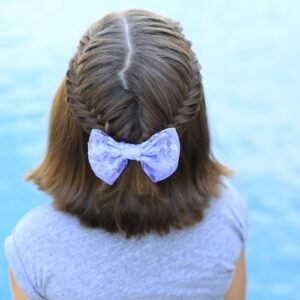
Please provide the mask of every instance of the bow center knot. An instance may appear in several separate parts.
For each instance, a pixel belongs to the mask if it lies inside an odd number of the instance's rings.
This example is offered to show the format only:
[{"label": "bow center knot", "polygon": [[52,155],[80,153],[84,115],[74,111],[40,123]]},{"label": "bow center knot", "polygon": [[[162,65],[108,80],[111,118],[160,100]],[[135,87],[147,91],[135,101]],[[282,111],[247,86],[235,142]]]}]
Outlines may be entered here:
[{"label": "bow center knot", "polygon": [[127,147],[124,147],[122,151],[122,155],[128,159],[133,160],[139,160],[140,156],[141,156],[140,145],[138,144],[131,144],[127,143],[126,146]]}]

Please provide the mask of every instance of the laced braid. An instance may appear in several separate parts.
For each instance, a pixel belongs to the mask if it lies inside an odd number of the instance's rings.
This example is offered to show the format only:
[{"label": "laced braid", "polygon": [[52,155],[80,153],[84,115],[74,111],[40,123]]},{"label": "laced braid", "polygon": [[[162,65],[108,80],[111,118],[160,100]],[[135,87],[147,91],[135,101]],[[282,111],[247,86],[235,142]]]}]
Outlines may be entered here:
[{"label": "laced braid", "polygon": [[68,105],[72,112],[75,116],[79,124],[86,133],[90,134],[91,129],[99,129],[104,130],[104,126],[101,122],[100,116],[95,114],[93,109],[92,111],[83,100],[80,94],[81,87],[78,85],[78,81],[76,76],[77,66],[77,61],[78,57],[83,51],[86,46],[90,40],[87,34],[81,38],[79,46],[77,51],[74,55],[69,62],[69,67],[66,74],[66,85],[67,101]]},{"label": "laced braid", "polygon": [[181,135],[187,130],[190,122],[197,116],[200,109],[200,105],[202,98],[202,77],[200,73],[201,67],[196,57],[195,52],[191,48],[192,43],[183,36],[182,32],[182,28],[179,22],[172,20],[174,19],[167,18],[168,21],[173,24],[175,28],[182,36],[183,41],[188,45],[190,51],[193,67],[192,79],[190,88],[187,99],[183,101],[183,105],[178,109],[177,114],[173,118],[172,122],[166,125],[167,128],[174,127],[178,130],[176,131]]}]

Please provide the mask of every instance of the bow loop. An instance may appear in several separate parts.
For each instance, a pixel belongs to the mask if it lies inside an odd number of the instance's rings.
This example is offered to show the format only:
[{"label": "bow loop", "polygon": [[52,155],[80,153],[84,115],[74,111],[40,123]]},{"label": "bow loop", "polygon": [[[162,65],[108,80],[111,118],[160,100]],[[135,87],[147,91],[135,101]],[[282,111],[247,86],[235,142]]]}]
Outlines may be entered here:
[{"label": "bow loop", "polygon": [[180,143],[178,135],[175,128],[167,128],[151,136],[149,139],[142,143],[138,144],[133,144],[116,141],[103,131],[98,129],[93,129],[89,138],[88,145],[88,157],[90,165],[96,176],[109,184],[113,184],[115,180],[119,177],[128,163],[128,159],[141,161],[141,165],[144,171],[154,183],[155,182],[162,180],[174,173],[178,166],[180,151]]}]

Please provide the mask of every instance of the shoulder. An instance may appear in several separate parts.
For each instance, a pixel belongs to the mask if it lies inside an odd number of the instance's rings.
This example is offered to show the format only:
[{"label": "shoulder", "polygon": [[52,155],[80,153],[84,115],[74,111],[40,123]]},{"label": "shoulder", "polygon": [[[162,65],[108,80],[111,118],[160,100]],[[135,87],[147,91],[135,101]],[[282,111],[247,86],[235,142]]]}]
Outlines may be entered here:
[{"label": "shoulder", "polygon": [[44,279],[46,267],[44,263],[44,256],[52,252],[55,246],[59,232],[62,226],[69,226],[76,221],[74,217],[65,213],[55,210],[52,202],[48,202],[34,208],[24,215],[13,228],[10,234],[4,241],[4,251],[9,265],[13,271],[18,284],[24,293],[31,299],[45,299],[41,296],[45,293],[43,290],[45,277]]},{"label": "shoulder", "polygon": [[240,215],[248,214],[249,211],[247,203],[245,199],[237,189],[228,181],[224,181],[225,186],[221,188],[222,192],[222,195],[220,199],[225,204],[228,209],[234,213],[238,213]]},{"label": "shoulder", "polygon": [[48,202],[34,208],[25,214],[17,223],[13,228],[10,235],[5,239],[5,247],[9,247],[13,242],[15,246],[23,252],[22,255],[30,258],[31,254],[42,253],[46,248],[48,249],[53,243],[53,247],[58,242],[62,231],[66,231],[68,227],[76,226],[79,222],[75,216],[56,210],[54,206],[53,202]]},{"label": "shoulder", "polygon": [[46,224],[49,222],[53,222],[53,219],[58,220],[66,219],[70,219],[69,216],[72,218],[70,215],[59,211],[55,209],[53,201],[49,202],[47,202],[36,207],[27,212],[19,221],[16,226],[20,228],[23,225],[32,223],[34,221],[38,221]]},{"label": "shoulder", "polygon": [[240,237],[240,239],[244,247],[248,239],[249,225],[249,218],[250,214],[248,205],[245,199],[237,189],[228,181],[224,181],[224,186],[221,186],[221,197],[217,199],[213,198],[211,200],[211,210],[216,217],[215,219],[219,222],[224,222],[234,228]]},{"label": "shoulder", "polygon": [[69,214],[58,211],[54,208],[53,202],[48,202],[34,208],[25,214],[17,223],[12,230],[12,234],[17,238],[21,240],[26,239],[28,243],[33,239],[37,239],[42,240],[47,237],[53,233],[62,226],[69,226],[73,223],[76,222],[76,218]]}]

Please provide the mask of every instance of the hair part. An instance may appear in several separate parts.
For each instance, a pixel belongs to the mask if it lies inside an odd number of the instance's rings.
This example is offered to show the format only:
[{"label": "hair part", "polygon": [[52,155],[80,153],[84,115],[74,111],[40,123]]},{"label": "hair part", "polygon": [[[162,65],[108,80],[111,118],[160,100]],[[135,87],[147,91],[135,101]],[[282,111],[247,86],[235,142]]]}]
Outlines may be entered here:
[{"label": "hair part", "polygon": [[125,17],[122,15],[121,17],[124,25],[126,41],[127,46],[128,50],[127,55],[126,53],[126,58],[123,69],[119,72],[119,75],[121,79],[123,86],[125,90],[128,90],[128,87],[127,82],[124,75],[126,71],[129,67],[131,59],[132,53],[132,44],[130,40],[129,30],[129,26],[127,21]]},{"label": "hair part", "polygon": [[[203,220],[204,210],[209,204],[210,197],[220,198],[220,187],[224,184],[222,176],[233,176],[234,172],[217,161],[210,150],[210,138],[200,66],[188,40],[184,36],[178,22],[146,10],[138,9],[130,9],[108,14],[91,25],[80,39],[78,48],[69,62],[68,69],[54,97],[50,119],[47,153],[42,163],[25,176],[25,180],[32,180],[40,189],[53,196],[56,209],[77,216],[84,226],[103,229],[112,233],[118,232],[129,238],[133,236],[139,236],[152,231],[161,235],[169,233],[170,227],[181,229]],[[157,132],[168,127],[175,127],[179,135],[181,147],[178,168],[170,177],[155,183],[144,173],[139,162],[130,160],[122,173],[113,185],[109,185],[95,176],[88,162],[87,143],[92,129],[102,129],[117,141],[124,141],[128,143],[141,143]]]}]

